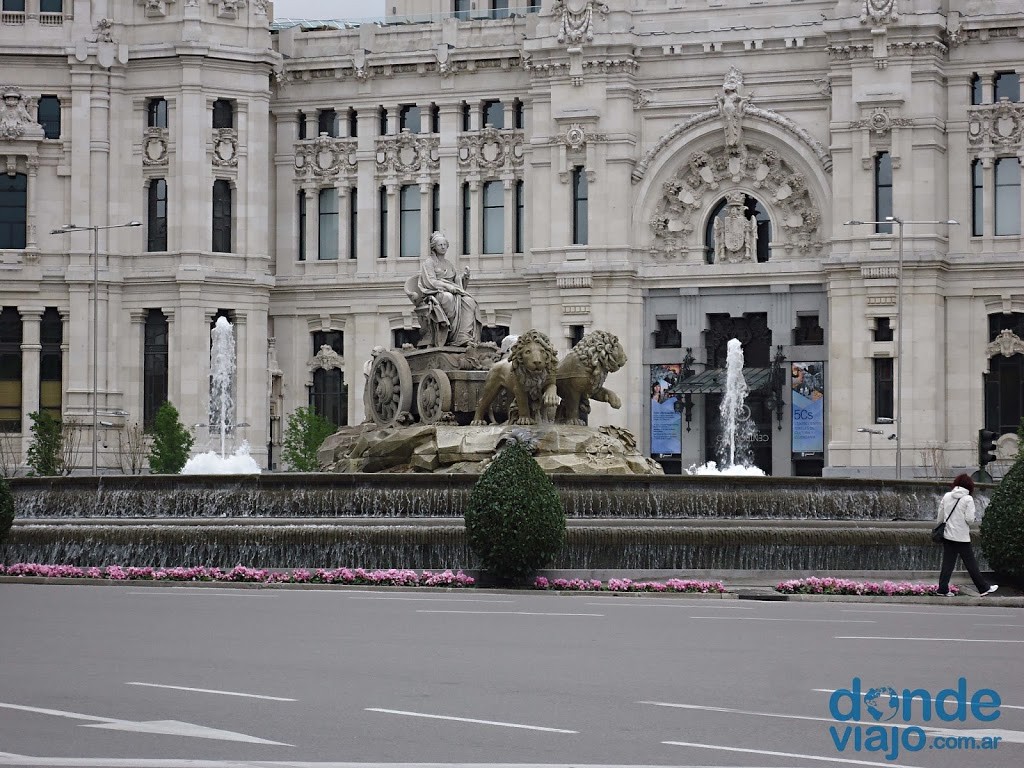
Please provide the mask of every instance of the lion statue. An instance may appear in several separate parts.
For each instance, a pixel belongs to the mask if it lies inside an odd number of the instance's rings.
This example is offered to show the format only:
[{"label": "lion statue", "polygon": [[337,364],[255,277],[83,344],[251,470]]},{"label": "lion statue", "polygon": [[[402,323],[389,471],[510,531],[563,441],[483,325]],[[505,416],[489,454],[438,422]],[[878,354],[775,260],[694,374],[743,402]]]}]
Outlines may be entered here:
[{"label": "lion statue", "polygon": [[557,402],[555,378],[558,363],[556,351],[547,336],[536,330],[531,330],[519,336],[509,350],[508,357],[493,364],[487,374],[482,392],[471,425],[485,425],[491,406],[503,387],[512,396],[513,402],[510,407],[508,423],[518,425],[531,425],[543,421],[551,421]]},{"label": "lion statue", "polygon": [[606,331],[596,330],[588,334],[572,349],[558,365],[557,374],[557,393],[561,400],[556,413],[556,422],[577,425],[584,425],[590,412],[590,399],[608,403],[611,407],[617,409],[621,407],[621,401],[618,395],[603,386],[607,375],[620,369],[625,363],[627,358],[617,336]]}]

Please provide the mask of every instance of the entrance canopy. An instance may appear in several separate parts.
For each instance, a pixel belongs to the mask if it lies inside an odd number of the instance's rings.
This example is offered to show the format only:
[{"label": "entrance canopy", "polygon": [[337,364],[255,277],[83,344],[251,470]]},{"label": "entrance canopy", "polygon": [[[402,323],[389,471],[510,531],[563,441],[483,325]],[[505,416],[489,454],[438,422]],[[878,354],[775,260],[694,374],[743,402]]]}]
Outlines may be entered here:
[{"label": "entrance canopy", "polygon": [[[727,375],[726,368],[715,368],[679,380],[669,388],[667,394],[672,395],[721,393],[725,391]],[[742,370],[743,376],[750,392],[771,391],[772,367],[749,367]]]}]

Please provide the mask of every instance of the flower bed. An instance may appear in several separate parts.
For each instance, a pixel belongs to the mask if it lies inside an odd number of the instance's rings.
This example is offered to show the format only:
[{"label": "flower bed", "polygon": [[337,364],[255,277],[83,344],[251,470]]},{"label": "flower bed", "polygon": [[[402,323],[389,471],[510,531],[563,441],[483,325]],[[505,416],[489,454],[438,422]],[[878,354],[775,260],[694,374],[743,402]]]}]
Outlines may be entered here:
[{"label": "flower bed", "polygon": [[198,566],[167,568],[107,566],[103,567],[88,567],[20,563],[8,566],[0,565],[0,576],[26,576],[52,578],[90,578],[120,581],[137,580],[204,582],[289,583],[373,585],[390,586],[424,586],[467,587],[474,586],[475,580],[461,571],[454,573],[449,570],[437,573],[395,569],[370,571],[358,568],[276,571],[248,568],[240,565],[228,570]]},{"label": "flower bed", "polygon": [[567,579],[549,579],[545,577],[536,577],[534,588],[540,590],[584,591],[637,592],[711,593],[725,593],[723,582],[670,579],[665,582],[643,581],[633,581],[629,579],[609,579],[606,584],[599,580]]},{"label": "flower bed", "polygon": [[[828,577],[824,578],[810,577],[802,579],[796,579],[780,582],[776,587],[776,591],[786,594],[859,595],[876,596],[913,596],[938,595],[938,584],[918,584],[907,582],[857,582],[852,580]],[[952,585],[948,589],[955,594],[959,594],[959,588]]]}]

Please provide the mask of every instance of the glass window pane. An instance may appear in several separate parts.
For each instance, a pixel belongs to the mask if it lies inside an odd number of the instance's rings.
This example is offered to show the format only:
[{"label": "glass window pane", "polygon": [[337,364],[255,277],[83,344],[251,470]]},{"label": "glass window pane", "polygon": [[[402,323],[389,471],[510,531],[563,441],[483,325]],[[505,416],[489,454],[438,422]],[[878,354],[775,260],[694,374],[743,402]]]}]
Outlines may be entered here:
[{"label": "glass window pane", "polygon": [[401,187],[400,198],[400,257],[419,257],[420,223],[420,207],[421,193],[418,185],[409,185]]},{"label": "glass window pane", "polygon": [[483,120],[484,126],[489,124],[496,129],[504,129],[504,107],[500,101],[495,100],[485,102]]},{"label": "glass window pane", "polygon": [[1005,98],[1012,102],[1016,102],[1020,101],[1020,79],[1018,74],[1014,72],[1002,72],[996,74],[994,85],[994,98],[997,103],[1002,99]]},{"label": "glass window pane", "polygon": [[318,260],[338,260],[338,223],[339,201],[337,188],[332,187],[319,190],[319,243]]},{"label": "glass window pane", "polygon": [[982,236],[984,233],[984,205],[983,166],[979,161],[975,160],[972,164],[972,236]]},{"label": "glass window pane", "polygon": [[490,254],[502,253],[504,249],[504,190],[502,181],[489,181],[484,185],[483,194],[483,252]]},{"label": "glass window pane", "polygon": [[1021,231],[1020,226],[1020,205],[1021,201],[1020,182],[1020,168],[1018,160],[1014,157],[997,159],[995,173],[995,235],[1019,235]]},{"label": "glass window pane", "polygon": [[37,110],[37,117],[39,124],[43,127],[45,138],[50,139],[55,139],[60,137],[61,131],[61,107],[58,97],[51,95],[42,95],[39,100]]},{"label": "glass window pane", "polygon": [[0,248],[13,249],[21,249],[26,247],[27,227],[27,176],[23,174],[15,174],[11,176],[4,174],[0,174]]},{"label": "glass window pane", "polygon": [[400,130],[408,130],[412,133],[419,133],[421,129],[421,115],[419,107],[415,105],[405,105],[401,107],[400,116]]}]

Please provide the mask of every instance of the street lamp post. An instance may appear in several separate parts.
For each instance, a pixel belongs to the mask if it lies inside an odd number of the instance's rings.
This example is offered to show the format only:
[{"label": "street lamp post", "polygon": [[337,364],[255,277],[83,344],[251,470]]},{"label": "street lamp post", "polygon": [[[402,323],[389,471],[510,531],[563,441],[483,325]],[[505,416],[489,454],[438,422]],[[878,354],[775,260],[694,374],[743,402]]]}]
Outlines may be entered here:
[{"label": "street lamp post", "polygon": [[902,307],[903,295],[904,228],[905,224],[958,225],[958,221],[952,219],[944,220],[906,220],[896,216],[887,216],[881,221],[872,221],[852,220],[844,222],[844,226],[863,225],[867,224],[876,225],[897,223],[898,229],[897,294],[897,323],[895,351],[896,403],[895,417],[899,423],[895,438],[896,442],[896,479],[902,479],[901,447],[901,437],[907,425],[903,422],[902,401],[903,379],[902,375],[903,323],[904,315]]},{"label": "street lamp post", "polygon": [[862,433],[867,433],[869,436],[869,470],[868,477],[873,477],[873,436],[883,434],[883,431],[879,429],[866,428],[862,427],[857,429],[857,432]]},{"label": "street lamp post", "polygon": [[78,225],[68,224],[60,228],[51,230],[51,234],[65,234],[81,231],[92,231],[92,255],[93,269],[92,292],[92,475],[98,475],[98,430],[99,426],[98,413],[98,286],[99,279],[98,256],[98,231],[101,230],[142,226],[140,221],[132,221],[124,224],[104,225]]}]

